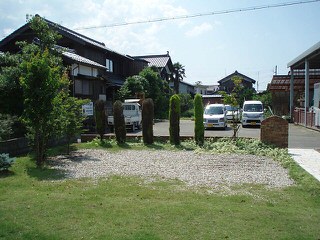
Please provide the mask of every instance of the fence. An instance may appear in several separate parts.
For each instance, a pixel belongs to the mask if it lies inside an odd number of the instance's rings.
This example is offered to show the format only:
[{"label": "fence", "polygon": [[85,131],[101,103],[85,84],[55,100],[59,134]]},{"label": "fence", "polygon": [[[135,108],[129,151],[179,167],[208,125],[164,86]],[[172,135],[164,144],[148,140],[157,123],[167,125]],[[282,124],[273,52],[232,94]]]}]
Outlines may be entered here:
[{"label": "fence", "polygon": [[[294,122],[295,124],[304,125],[312,128],[319,129],[320,125],[319,121],[317,121],[319,114],[319,109],[314,110],[313,107],[310,112],[309,110],[305,116],[305,109],[303,108],[295,108],[294,113]],[[306,116],[306,120],[305,122],[305,118]],[[316,117],[317,115],[317,119]]]}]

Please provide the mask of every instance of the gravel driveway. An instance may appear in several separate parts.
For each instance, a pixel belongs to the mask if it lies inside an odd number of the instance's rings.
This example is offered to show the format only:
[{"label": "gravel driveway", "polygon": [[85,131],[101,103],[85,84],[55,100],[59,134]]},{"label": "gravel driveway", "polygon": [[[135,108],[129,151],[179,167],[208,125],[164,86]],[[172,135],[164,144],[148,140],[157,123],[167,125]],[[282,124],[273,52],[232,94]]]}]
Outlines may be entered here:
[{"label": "gravel driveway", "polygon": [[168,179],[178,179],[184,182],[189,186],[198,186],[217,187],[220,185],[231,185],[247,183],[263,184],[269,187],[283,187],[291,185],[295,183],[289,178],[287,170],[283,168],[276,162],[269,158],[250,155],[237,155],[233,154],[223,155],[215,155],[185,151],[149,150],[127,150],[116,152],[112,152],[101,150],[93,150],[81,150],[73,152],[70,156],[58,156],[51,159],[51,163],[53,168],[62,170],[66,172],[66,178],[84,178],[82,177],[94,178],[105,177],[113,175],[130,176],[139,176],[148,180],[152,180],[158,177]]}]

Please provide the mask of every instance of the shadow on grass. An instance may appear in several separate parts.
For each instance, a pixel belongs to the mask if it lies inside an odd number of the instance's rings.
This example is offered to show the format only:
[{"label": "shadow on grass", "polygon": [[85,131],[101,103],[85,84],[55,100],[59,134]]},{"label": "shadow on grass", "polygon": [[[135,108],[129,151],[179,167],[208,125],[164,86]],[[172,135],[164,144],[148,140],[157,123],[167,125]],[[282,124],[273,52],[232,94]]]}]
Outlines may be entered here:
[{"label": "shadow on grass", "polygon": [[127,143],[119,143],[116,145],[120,148],[125,149],[131,149],[132,147]]},{"label": "shadow on grass", "polygon": [[104,148],[112,148],[113,147],[111,143],[109,141],[103,140],[104,141],[100,141],[99,146],[103,147]]},{"label": "shadow on grass", "polygon": [[[49,157],[55,156],[63,154],[67,154],[68,150],[68,146],[66,145],[58,145],[60,146],[56,146],[48,149],[47,154],[48,158]],[[77,147],[74,145],[70,145],[69,151],[70,153],[77,150]]]},{"label": "shadow on grass", "polygon": [[0,178],[4,178],[8,177],[16,175],[15,174],[15,172],[8,170],[3,170],[1,171],[0,172]]},{"label": "shadow on grass", "polygon": [[29,167],[27,169],[27,173],[29,176],[42,181],[45,180],[61,180],[66,178],[66,171],[54,169],[51,169],[44,167],[45,168]]},{"label": "shadow on grass", "polygon": [[164,146],[158,144],[152,143],[154,144],[145,144],[146,147],[151,149],[158,150],[163,150],[164,148]]}]

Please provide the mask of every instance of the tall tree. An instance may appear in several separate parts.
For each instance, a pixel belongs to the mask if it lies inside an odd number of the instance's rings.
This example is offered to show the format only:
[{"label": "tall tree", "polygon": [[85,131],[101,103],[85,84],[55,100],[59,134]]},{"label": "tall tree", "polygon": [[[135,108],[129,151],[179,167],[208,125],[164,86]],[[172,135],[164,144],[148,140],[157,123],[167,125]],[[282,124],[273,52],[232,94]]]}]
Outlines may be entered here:
[{"label": "tall tree", "polygon": [[[21,73],[20,82],[23,91],[24,105],[24,110],[22,118],[27,128],[28,134],[35,150],[37,167],[41,167],[44,163],[46,159],[46,154],[49,139],[57,137],[65,134],[70,122],[70,115],[66,113],[66,108],[71,104],[77,100],[69,97],[69,87],[70,81],[65,73],[65,69],[62,63],[62,59],[59,53],[54,50],[54,44],[58,38],[58,34],[48,27],[45,21],[38,16],[31,18],[30,25],[31,29],[35,32],[37,38],[36,42],[30,44],[24,43],[20,43],[22,50],[22,62],[20,66]],[[77,109],[81,106],[78,103]],[[78,121],[83,120],[79,117]]]},{"label": "tall tree", "polygon": [[174,88],[174,92],[177,94],[179,94],[179,85],[180,81],[183,81],[183,78],[186,77],[185,72],[185,66],[178,62],[173,64],[173,74]]},{"label": "tall tree", "polygon": [[20,82],[23,89],[24,99],[24,105],[25,107],[23,115],[23,119],[29,133],[34,143],[36,154],[36,161],[38,166],[42,166],[46,157],[47,144],[50,137],[54,137],[62,132],[59,126],[59,123],[62,117],[59,112],[59,109],[62,103],[64,95],[63,89],[68,89],[68,79],[62,77],[59,68],[52,66],[50,56],[48,50],[46,50],[42,53],[37,53],[32,55],[29,61],[23,61],[21,66],[23,71]]},{"label": "tall tree", "polygon": [[145,78],[139,75],[136,75],[128,77],[118,92],[118,98],[123,101],[127,98],[132,98],[136,96],[137,94],[141,93],[148,94],[149,88],[149,84]]},{"label": "tall tree", "polygon": [[[234,108],[239,108],[239,107],[242,101],[243,102],[241,93],[243,92],[242,78],[239,77],[239,76],[235,76],[232,78],[233,84],[234,82],[234,87],[230,94],[228,94],[224,91],[220,91],[223,97],[223,101],[225,105],[226,104],[230,105]],[[233,114],[233,118],[232,121],[231,126],[233,129],[233,136],[232,136],[234,140],[237,138],[237,134],[240,126],[238,123],[238,120],[240,119],[235,119],[235,114]]]},{"label": "tall tree", "polygon": [[125,98],[129,98],[134,96],[138,93],[144,93],[145,98],[151,98],[153,101],[155,106],[158,106],[154,110],[155,118],[163,118],[167,117],[168,108],[169,102],[169,90],[168,83],[161,78],[157,70],[151,67],[145,68],[137,75],[127,78],[124,84],[118,92],[118,98],[123,101]]}]

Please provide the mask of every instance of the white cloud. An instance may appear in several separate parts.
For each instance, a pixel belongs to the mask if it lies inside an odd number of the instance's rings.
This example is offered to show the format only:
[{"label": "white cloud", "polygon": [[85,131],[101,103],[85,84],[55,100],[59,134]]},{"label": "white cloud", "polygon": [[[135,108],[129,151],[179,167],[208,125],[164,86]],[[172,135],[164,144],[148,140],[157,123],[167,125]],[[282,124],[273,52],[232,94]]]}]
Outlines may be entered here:
[{"label": "white cloud", "polygon": [[[37,5],[37,1],[29,0],[23,0],[14,7],[13,4],[5,5],[0,2],[0,6],[8,8],[15,8],[16,15],[19,16],[20,26],[25,23],[25,13],[33,14],[37,13],[42,16],[52,21],[74,30],[98,41],[104,42],[108,48],[122,53],[135,55],[164,53],[169,50],[165,42],[167,38],[170,38],[169,32],[178,28],[183,31],[190,23],[189,20],[182,19],[171,21],[164,21],[152,23],[136,24],[118,27],[82,29],[86,27],[97,27],[126,22],[145,21],[156,19],[169,18],[188,14],[187,10],[174,1],[170,0],[67,0],[57,0]],[[4,30],[11,28],[15,30],[16,28],[7,24],[7,26],[0,23],[1,29],[4,35],[8,34],[9,30]],[[7,15],[5,15],[5,21],[12,23]]]},{"label": "white cloud", "polygon": [[[165,18],[184,15],[188,13],[187,10],[179,6],[175,6],[174,2],[167,0],[106,0],[103,2],[95,3],[93,8],[89,6],[87,11],[83,11],[82,7],[87,5],[77,2],[77,5],[71,4],[74,13],[81,12],[81,18],[69,27],[73,29],[81,28],[91,26],[106,26],[119,23],[129,22],[146,21],[161,18]],[[177,20],[175,21],[165,21],[150,23],[137,24],[115,27],[109,27],[95,28],[84,30],[75,30],[78,32],[95,39],[103,42],[110,48],[121,53],[136,55],[155,53],[164,53],[168,50],[161,41],[160,36],[164,36],[168,27],[182,27],[186,24],[186,20]]]},{"label": "white cloud", "polygon": [[214,27],[210,24],[205,22],[200,25],[194,27],[190,30],[185,33],[186,36],[189,37],[195,37],[200,35],[204,33],[212,30],[213,28]]},{"label": "white cloud", "polygon": [[15,29],[10,28],[6,28],[4,29],[3,30],[3,35],[6,36],[10,35],[14,30],[15,32]]}]

